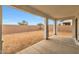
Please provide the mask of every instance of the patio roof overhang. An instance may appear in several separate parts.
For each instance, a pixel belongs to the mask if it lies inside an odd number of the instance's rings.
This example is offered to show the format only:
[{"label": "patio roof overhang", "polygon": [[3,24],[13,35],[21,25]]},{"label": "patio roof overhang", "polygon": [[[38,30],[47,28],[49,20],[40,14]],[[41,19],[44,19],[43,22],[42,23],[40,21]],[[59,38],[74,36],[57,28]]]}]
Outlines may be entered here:
[{"label": "patio roof overhang", "polygon": [[49,37],[48,31],[49,33],[48,28],[48,19],[49,19],[55,20],[54,24],[55,22],[54,33],[55,31],[54,35],[57,35],[57,26],[56,23],[57,25],[57,20],[66,20],[73,19],[72,23],[73,21],[73,26],[72,24],[73,28],[73,31],[72,29],[73,33],[73,37],[76,38],[76,41],[77,39],[76,35],[77,37],[77,34],[78,30],[77,32],[78,29],[77,28],[78,26],[76,25],[78,25],[76,21],[78,20],[77,17],[79,17],[79,6],[75,5],[13,5],[11,6],[24,11],[27,12],[40,16],[44,17],[45,18],[44,25],[45,25],[44,28],[44,33],[45,31],[44,35],[46,40],[48,40],[48,35]]},{"label": "patio roof overhang", "polygon": [[30,13],[40,16],[45,17],[47,17],[51,19],[56,20],[62,19],[63,20],[67,19],[71,19],[78,15],[79,13],[79,6],[75,5],[29,5],[31,6],[27,5],[12,5],[12,6],[21,10],[23,10]]},{"label": "patio roof overhang", "polygon": [[[0,6],[0,26],[2,23],[2,6]],[[1,25],[0,27],[1,29]]]},{"label": "patio roof overhang", "polygon": [[[1,10],[2,7],[0,5],[0,13],[1,13],[3,12],[1,11],[2,9]],[[0,14],[0,15],[1,15],[2,14]]]}]

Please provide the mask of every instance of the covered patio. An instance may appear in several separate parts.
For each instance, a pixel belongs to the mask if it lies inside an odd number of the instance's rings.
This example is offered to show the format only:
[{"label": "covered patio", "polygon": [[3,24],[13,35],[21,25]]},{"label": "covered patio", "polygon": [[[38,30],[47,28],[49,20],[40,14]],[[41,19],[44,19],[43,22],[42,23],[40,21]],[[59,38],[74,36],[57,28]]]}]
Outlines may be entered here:
[{"label": "covered patio", "polygon": [[[79,53],[79,49],[78,44],[79,44],[78,31],[79,33],[78,28],[79,30],[78,21],[79,23],[78,18],[79,18],[79,14],[77,13],[79,13],[78,9],[79,11],[79,6],[13,6],[20,9],[21,9],[25,11],[27,11],[34,14],[44,17],[45,20],[44,25],[44,29],[45,27],[44,32],[44,39],[46,39],[36,44],[32,45],[32,46],[27,48],[20,52],[18,53]],[[61,38],[63,37],[58,37],[57,32],[57,20],[69,20],[67,19],[72,19],[72,28],[73,36],[71,37],[65,37]],[[55,34],[51,37],[49,37],[49,35],[48,31],[49,33],[48,28],[48,19],[53,19],[55,21],[54,24],[55,25],[54,28],[54,33],[51,34]],[[63,39],[63,41],[62,41],[58,39]]]},{"label": "covered patio", "polygon": [[22,50],[23,51],[21,51],[16,54],[79,54],[79,46],[75,45],[74,41],[73,40],[73,39],[66,37],[68,38],[64,37],[66,38],[55,37],[55,36],[51,38],[48,38],[51,40],[43,40],[27,48]]},{"label": "covered patio", "polygon": [[[27,48],[22,50],[22,51],[16,53],[18,53],[25,54],[23,53],[28,54],[28,53],[31,54],[33,53],[34,54],[41,54],[39,53],[44,54],[49,54],[58,53],[56,54],[61,53],[79,53],[79,23],[78,25],[79,21],[79,6],[70,6],[66,5],[68,6],[61,5],[63,6],[59,5],[33,5],[27,6],[29,5],[22,5],[24,6],[20,5],[14,5],[9,7],[13,7],[17,9],[22,10],[26,12],[27,12],[40,16],[44,18],[44,40],[41,41]],[[72,36],[69,36],[67,37],[68,36],[62,37],[56,33],[58,33],[57,25],[57,21],[60,20],[68,20],[71,19],[72,21],[72,29],[71,29],[73,33]],[[52,32],[53,36],[49,37],[49,33],[48,28],[49,28],[48,24],[48,20],[50,19],[54,20],[54,25],[53,32],[54,30],[53,34]]]}]

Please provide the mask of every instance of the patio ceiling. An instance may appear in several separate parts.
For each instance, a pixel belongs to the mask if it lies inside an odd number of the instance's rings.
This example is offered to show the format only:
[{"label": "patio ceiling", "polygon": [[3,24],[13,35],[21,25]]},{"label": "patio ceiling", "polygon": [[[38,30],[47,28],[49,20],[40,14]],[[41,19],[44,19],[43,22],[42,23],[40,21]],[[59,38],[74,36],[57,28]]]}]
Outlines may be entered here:
[{"label": "patio ceiling", "polygon": [[2,7],[0,5],[0,16],[3,16],[1,15],[2,13]]},{"label": "patio ceiling", "polygon": [[0,4],[0,26],[2,23],[2,6]]},{"label": "patio ceiling", "polygon": [[57,19],[55,20],[62,19],[71,19],[75,17],[75,16],[79,14],[79,6],[75,5],[29,5],[31,6],[25,5],[16,5],[12,6],[18,8],[27,12],[29,12],[33,14],[45,17],[47,16],[48,17],[51,19]]}]

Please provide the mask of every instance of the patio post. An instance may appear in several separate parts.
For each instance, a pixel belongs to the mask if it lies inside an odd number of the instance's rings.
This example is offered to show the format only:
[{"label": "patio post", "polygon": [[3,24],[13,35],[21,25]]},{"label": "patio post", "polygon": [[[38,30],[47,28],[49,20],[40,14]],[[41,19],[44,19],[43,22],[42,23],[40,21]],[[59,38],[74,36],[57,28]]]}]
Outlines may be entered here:
[{"label": "patio post", "polygon": [[48,39],[49,34],[48,31],[48,17],[45,17],[44,24],[44,37],[47,41]]},{"label": "patio post", "polygon": [[57,20],[54,20],[54,35],[57,35]]},{"label": "patio post", "polygon": [[75,19],[72,19],[72,27],[73,39],[76,40],[75,35]]},{"label": "patio post", "polygon": [[78,40],[78,19],[76,17],[75,22],[75,35],[77,42]]},{"label": "patio post", "polygon": [[72,29],[73,33],[73,39],[74,39],[76,44],[79,45],[78,33],[78,22],[79,22],[77,18],[76,18],[72,20],[72,27],[73,31]]},{"label": "patio post", "polygon": [[77,25],[78,23],[77,27],[78,26],[77,30],[78,28],[77,36],[78,34],[78,41],[79,39],[79,16],[77,21],[78,21]]},{"label": "patio post", "polygon": [[2,6],[0,6],[0,55],[2,52]]}]

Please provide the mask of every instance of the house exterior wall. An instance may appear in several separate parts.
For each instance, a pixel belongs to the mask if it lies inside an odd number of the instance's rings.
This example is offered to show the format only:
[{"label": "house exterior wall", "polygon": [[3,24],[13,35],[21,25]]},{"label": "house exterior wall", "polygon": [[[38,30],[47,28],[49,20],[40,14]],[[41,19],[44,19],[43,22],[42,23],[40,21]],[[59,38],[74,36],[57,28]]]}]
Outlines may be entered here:
[{"label": "house exterior wall", "polygon": [[72,20],[66,20],[62,22],[61,21],[61,25],[64,25],[64,23],[70,23],[71,26],[72,24]]}]

